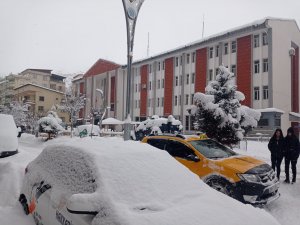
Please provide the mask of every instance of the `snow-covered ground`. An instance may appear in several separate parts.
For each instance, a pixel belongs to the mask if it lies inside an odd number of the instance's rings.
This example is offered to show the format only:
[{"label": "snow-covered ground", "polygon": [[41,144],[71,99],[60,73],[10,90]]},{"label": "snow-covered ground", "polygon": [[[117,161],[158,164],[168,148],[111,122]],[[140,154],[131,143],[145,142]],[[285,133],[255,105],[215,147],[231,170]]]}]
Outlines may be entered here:
[{"label": "snow-covered ground", "polygon": [[[43,148],[49,144],[57,141],[62,142],[66,142],[69,137],[61,137],[56,140],[45,142],[30,135],[23,134],[19,141],[19,149],[20,153],[11,157],[0,159],[0,225],[17,225],[21,224],[26,225],[34,225],[33,217],[25,216],[20,205],[17,200],[23,179],[24,171],[28,163],[34,159],[39,154]],[[282,182],[285,177],[284,172],[282,172],[281,179],[281,185],[280,189],[281,197],[276,201],[266,207],[266,211],[270,213],[283,225],[295,225],[299,223],[300,219],[299,209],[300,207],[300,174],[298,174],[297,183],[292,185],[283,184]],[[242,143],[240,149],[236,149],[239,153],[248,155],[255,156],[267,162],[270,161],[269,153],[266,142],[262,142],[248,141],[248,151],[245,150],[245,143]],[[284,161],[282,165],[282,170],[284,170]],[[300,171],[299,164],[298,165],[298,171]]]},{"label": "snow-covered ground", "polygon": [[[297,179],[295,184],[287,184],[283,183],[285,178],[284,167],[284,159],[281,165],[280,188],[279,190],[281,195],[279,199],[273,202],[266,207],[266,210],[272,214],[282,225],[294,225],[299,224],[300,219],[300,215],[299,211],[300,207],[300,163],[297,164]],[[238,152],[245,155],[254,156],[270,164],[270,153],[267,147],[268,142],[248,141],[247,150],[246,149],[246,143],[242,142],[239,149],[234,149]],[[291,170],[290,175],[291,177]]]}]

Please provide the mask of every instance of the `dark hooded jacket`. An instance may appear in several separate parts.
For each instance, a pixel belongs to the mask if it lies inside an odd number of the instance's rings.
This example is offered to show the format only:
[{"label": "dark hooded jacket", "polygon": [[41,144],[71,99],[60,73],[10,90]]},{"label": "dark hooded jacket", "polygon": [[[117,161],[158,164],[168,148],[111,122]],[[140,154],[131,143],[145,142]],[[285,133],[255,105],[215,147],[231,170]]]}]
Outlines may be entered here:
[{"label": "dark hooded jacket", "polygon": [[292,134],[291,136],[287,135],[285,139],[286,145],[286,157],[287,157],[292,160],[297,160],[299,156],[300,152],[300,146],[298,138],[295,136],[293,128],[289,128],[287,132]]},{"label": "dark hooded jacket", "polygon": [[278,140],[273,136],[270,140],[268,146],[269,149],[271,153],[271,156],[275,158],[282,158],[285,154],[285,148],[286,144],[285,143],[285,139],[283,137]]}]

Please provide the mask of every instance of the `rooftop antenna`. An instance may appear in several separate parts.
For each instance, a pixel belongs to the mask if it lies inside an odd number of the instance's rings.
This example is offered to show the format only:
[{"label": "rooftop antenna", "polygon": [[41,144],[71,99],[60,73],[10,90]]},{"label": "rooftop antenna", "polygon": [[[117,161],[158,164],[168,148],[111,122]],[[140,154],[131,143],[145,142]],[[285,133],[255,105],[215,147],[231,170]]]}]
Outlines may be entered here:
[{"label": "rooftop antenna", "polygon": [[149,44],[150,40],[149,42],[150,37],[149,36],[149,31],[148,34],[148,39],[147,52],[147,57],[149,57],[149,54],[150,48]]},{"label": "rooftop antenna", "polygon": [[202,39],[204,36],[204,26],[205,28],[204,23],[204,13],[203,16],[203,21],[202,34]]}]

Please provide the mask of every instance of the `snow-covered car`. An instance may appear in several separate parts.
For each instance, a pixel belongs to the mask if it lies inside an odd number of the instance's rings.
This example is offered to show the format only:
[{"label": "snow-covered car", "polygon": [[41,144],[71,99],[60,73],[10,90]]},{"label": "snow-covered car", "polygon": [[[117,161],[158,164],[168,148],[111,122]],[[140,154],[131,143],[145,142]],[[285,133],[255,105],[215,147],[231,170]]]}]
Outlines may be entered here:
[{"label": "snow-covered car", "polygon": [[52,225],[70,224],[75,225],[181,225],[196,225],[200,224],[209,225],[221,224],[226,225],[278,225],[277,221],[269,214],[263,210],[239,202],[210,188],[183,166],[170,157],[167,152],[157,151],[154,147],[140,142],[130,141],[125,142],[120,138],[97,138],[93,139],[76,139],[64,144],[56,144],[46,147],[38,157],[27,166],[24,181],[19,200],[27,214],[32,214],[37,224]]},{"label": "snow-covered car", "polygon": [[74,135],[77,136],[83,137],[87,136],[91,136],[91,132],[92,132],[92,136],[100,136],[100,130],[99,126],[90,124],[86,124],[88,125],[81,125],[74,129]]},{"label": "snow-covered car", "polygon": [[17,138],[18,134],[18,130],[12,115],[0,114],[0,158],[7,157],[16,154],[18,151],[18,140]]}]

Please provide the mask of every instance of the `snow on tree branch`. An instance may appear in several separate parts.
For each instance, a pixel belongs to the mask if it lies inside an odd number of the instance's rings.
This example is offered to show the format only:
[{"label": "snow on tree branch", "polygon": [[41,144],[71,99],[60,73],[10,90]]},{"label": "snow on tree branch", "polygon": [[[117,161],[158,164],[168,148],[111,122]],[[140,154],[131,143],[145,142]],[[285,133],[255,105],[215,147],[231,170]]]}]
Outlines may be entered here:
[{"label": "snow on tree branch", "polygon": [[205,93],[196,93],[194,97],[195,107],[191,109],[191,113],[196,116],[196,124],[195,128],[206,133],[210,137],[215,139],[224,144],[229,144],[227,145],[235,144],[243,138],[243,129],[256,127],[257,123],[260,118],[260,113],[257,111],[246,106],[243,106],[239,103],[245,99],[244,94],[236,90],[237,88],[234,74],[229,72],[229,70],[223,65],[219,67],[219,74],[216,76],[216,80],[209,83],[205,89]]}]

